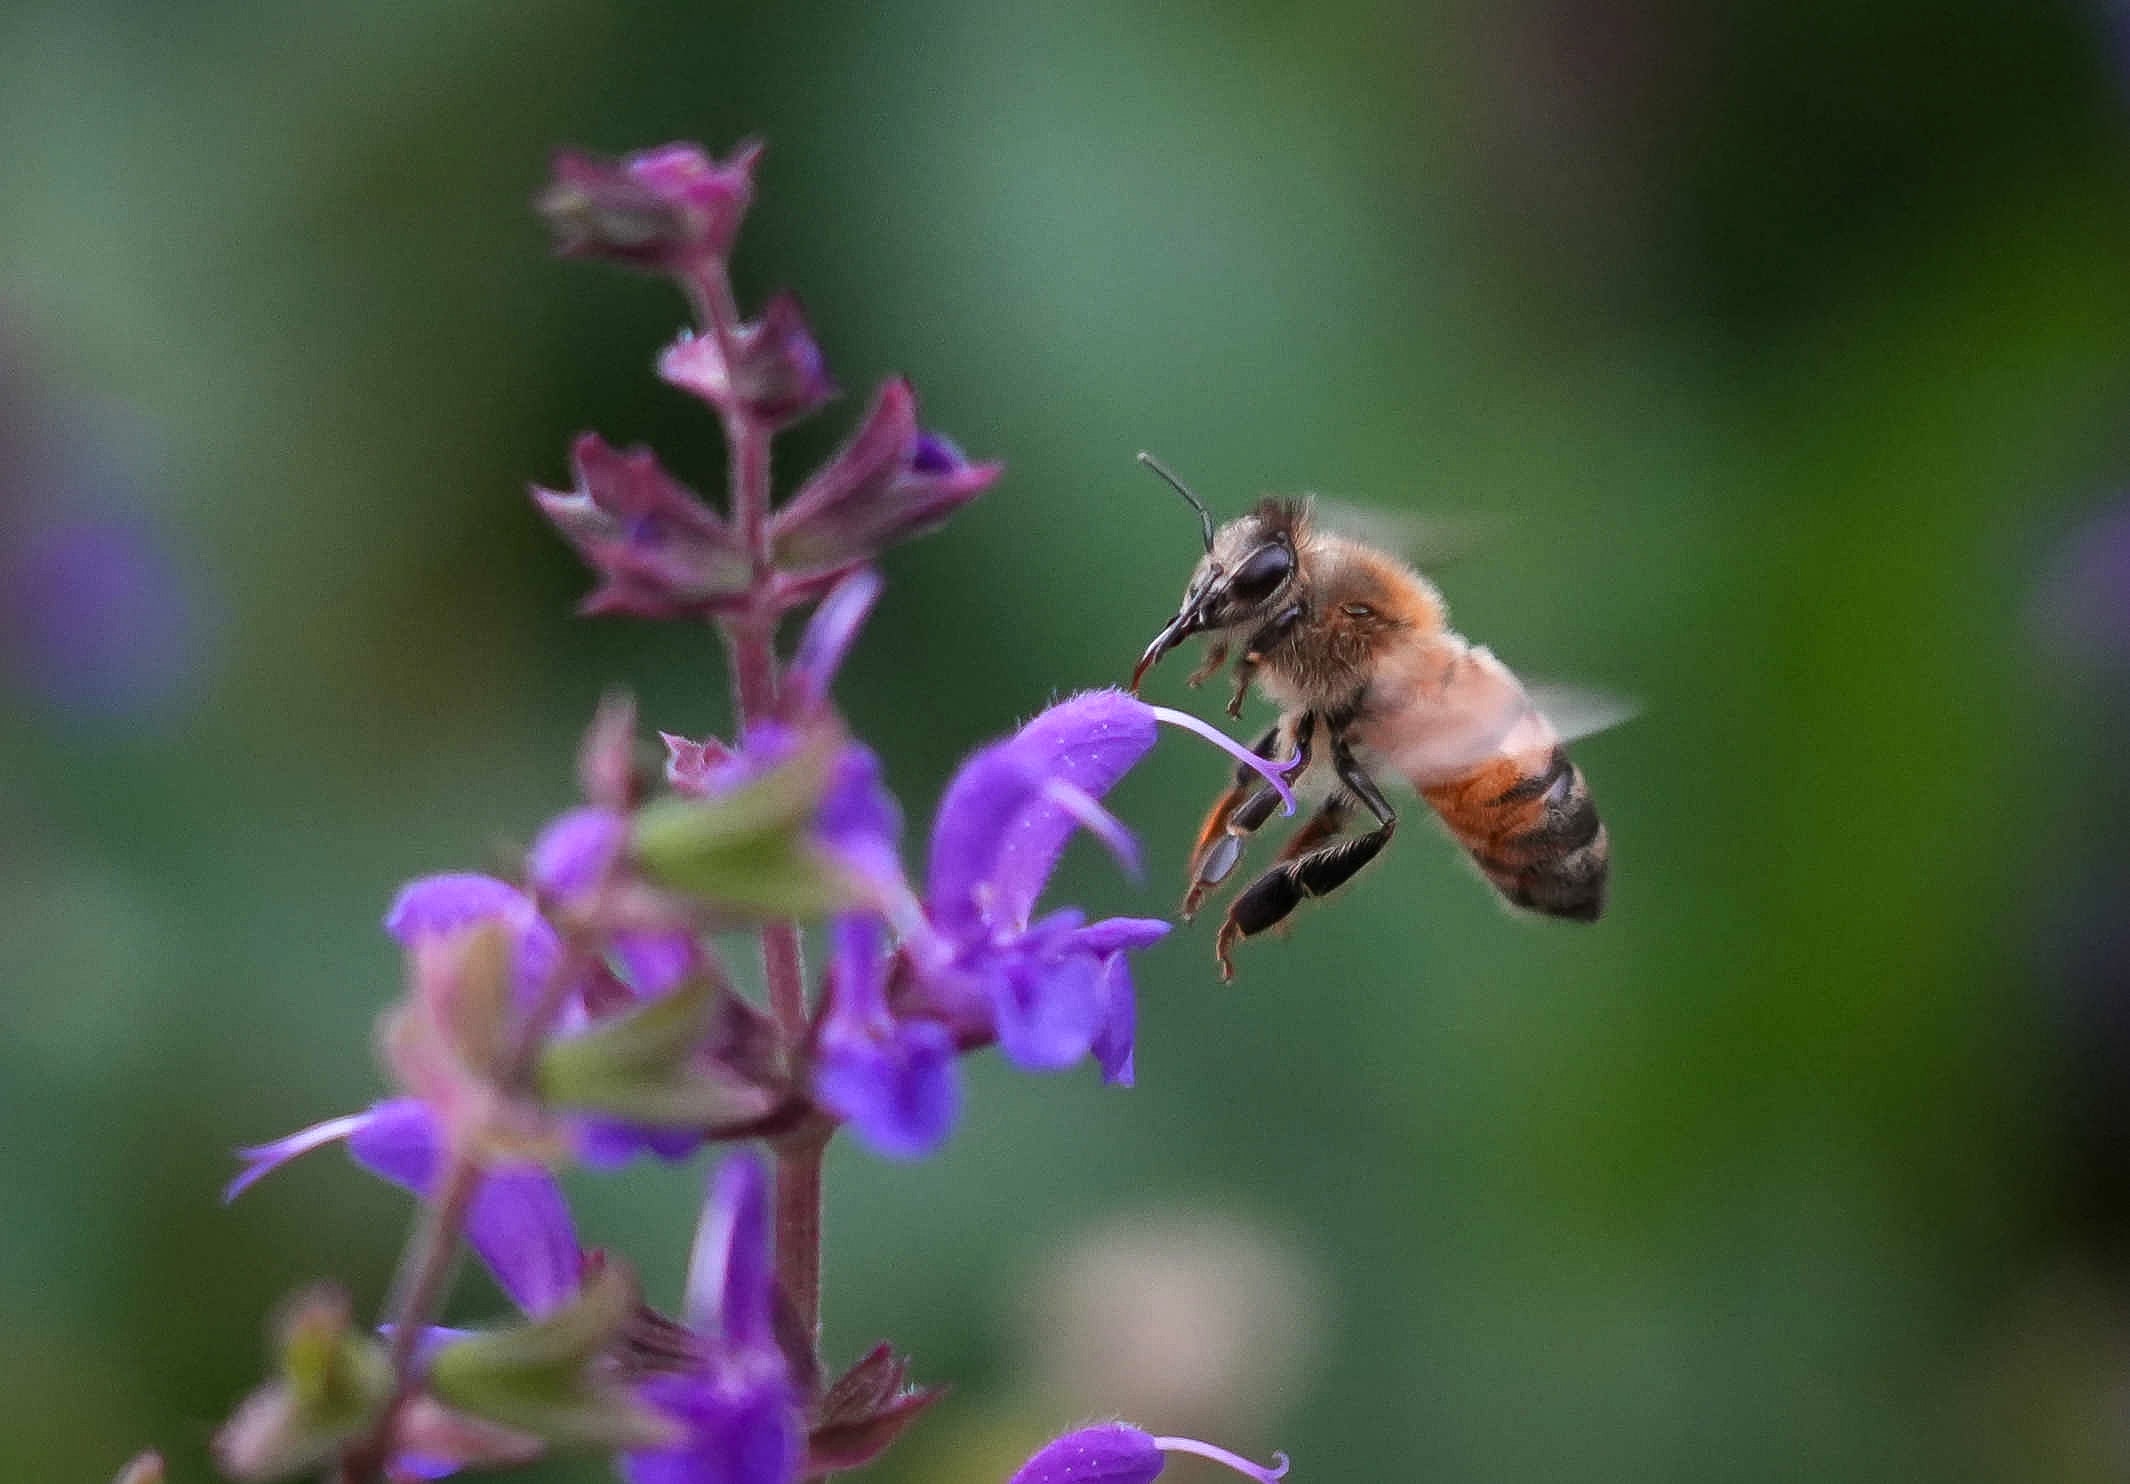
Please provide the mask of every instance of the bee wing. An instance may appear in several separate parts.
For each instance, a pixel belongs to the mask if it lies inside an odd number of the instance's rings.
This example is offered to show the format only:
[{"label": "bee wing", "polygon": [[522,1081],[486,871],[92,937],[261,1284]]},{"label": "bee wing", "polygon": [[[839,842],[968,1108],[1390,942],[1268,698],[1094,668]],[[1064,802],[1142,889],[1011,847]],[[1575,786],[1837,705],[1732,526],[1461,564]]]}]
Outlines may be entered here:
[{"label": "bee wing", "polygon": [[1423,569],[1434,569],[1463,560],[1487,548],[1500,545],[1505,523],[1497,518],[1430,515],[1318,494],[1311,497],[1313,512],[1325,530],[1394,554]]},{"label": "bee wing", "polygon": [[1526,682],[1525,690],[1532,703],[1553,727],[1562,742],[1566,742],[1607,730],[1639,716],[1643,707],[1633,699],[1601,689],[1551,682]]},{"label": "bee wing", "polygon": [[1636,710],[1631,703],[1599,691],[1555,685],[1526,685],[1488,649],[1474,646],[1443,680],[1421,688],[1419,703],[1403,709],[1379,725],[1370,745],[1419,790],[1461,778],[1497,762],[1511,761],[1524,770],[1544,767],[1555,746],[1626,720]]}]

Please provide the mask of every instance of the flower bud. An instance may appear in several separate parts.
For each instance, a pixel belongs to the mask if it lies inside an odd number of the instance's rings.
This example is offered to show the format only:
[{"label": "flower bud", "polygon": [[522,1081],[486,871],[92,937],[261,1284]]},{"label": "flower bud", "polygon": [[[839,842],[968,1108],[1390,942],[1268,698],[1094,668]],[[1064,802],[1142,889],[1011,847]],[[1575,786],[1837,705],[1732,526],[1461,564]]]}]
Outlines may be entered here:
[{"label": "flower bud", "polygon": [[660,376],[726,412],[743,414],[778,427],[801,419],[833,398],[837,391],[796,298],[780,293],[770,301],[757,320],[737,326],[725,338],[715,334],[685,335],[660,356]]},{"label": "flower bud", "polygon": [[379,1343],[353,1328],[346,1295],[329,1287],[317,1287],[295,1297],[276,1326],[277,1376],[247,1397],[215,1436],[212,1449],[223,1472],[242,1480],[278,1480],[316,1468],[369,1425],[391,1393],[393,1381],[390,1365]]},{"label": "flower bud", "polygon": [[535,202],[554,234],[556,249],[563,256],[600,259],[679,276],[716,269],[729,254],[753,194],[752,172],[761,146],[749,142],[721,163],[693,144],[673,144],[615,159],[577,152],[561,152],[554,160],[552,181]]},{"label": "flower bud", "polygon": [[533,500],[602,580],[600,585],[580,606],[583,613],[620,613],[653,619],[716,613],[745,599],[754,578],[751,563],[729,526],[694,494],[664,472],[648,449],[615,450],[594,434],[579,437],[571,453],[576,485],[568,492],[533,487]]},{"label": "flower bud", "polygon": [[886,546],[928,532],[996,482],[1003,465],[971,462],[946,438],[919,430],[915,395],[904,380],[887,382],[852,439],[772,517],[772,535],[779,562],[799,572],[834,570],[868,559]]}]

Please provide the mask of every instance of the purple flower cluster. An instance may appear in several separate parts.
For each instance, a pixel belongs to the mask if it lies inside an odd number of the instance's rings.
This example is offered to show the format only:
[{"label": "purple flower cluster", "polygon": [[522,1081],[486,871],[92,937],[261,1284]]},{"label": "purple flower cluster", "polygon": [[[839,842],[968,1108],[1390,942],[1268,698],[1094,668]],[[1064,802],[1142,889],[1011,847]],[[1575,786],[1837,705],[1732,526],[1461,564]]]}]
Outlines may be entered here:
[{"label": "purple flower cluster", "polygon": [[[946,785],[914,876],[904,865],[901,813],[875,754],[851,734],[832,701],[836,675],[883,589],[873,561],[885,545],[930,528],[998,477],[919,425],[909,387],[888,382],[848,443],[777,509],[768,501],[766,438],[827,402],[835,389],[795,299],[778,296],[752,321],[736,314],[724,266],[753,191],[754,149],[723,162],[680,145],[612,162],[565,156],[542,203],[566,252],[646,267],[679,281],[703,323],[660,358],[660,373],[716,410],[733,445],[733,502],[722,515],[666,475],[650,453],[579,439],[571,491],[534,491],[540,506],[599,575],[588,611],[711,619],[727,633],[739,709],[731,740],[666,736],[663,770],[638,768],[634,708],[609,702],[591,724],[578,761],[583,800],[540,830],[516,875],[434,874],[404,887],[383,922],[406,956],[405,994],[384,1016],[378,1044],[398,1095],[243,1153],[230,1198],[294,1157],[331,1143],[430,1208],[398,1301],[375,1338],[348,1325],[344,1300],[314,1294],[283,1327],[278,1375],[240,1409],[217,1443],[225,1468],[242,1477],[276,1477],[330,1459],[345,1478],[432,1478],[573,1446],[607,1449],[631,1484],[792,1484],[870,1463],[938,1397],[884,1344],[829,1381],[816,1355],[819,1151],[844,1126],[881,1155],[908,1160],[940,1149],[962,1109],[959,1059],[993,1046],[1018,1068],[1051,1073],[1091,1060],[1106,1083],[1131,1085],[1136,1013],[1130,954],[1161,939],[1168,923],[1040,905],[1070,837],[1084,830],[1133,872],[1137,842],[1103,801],[1171,723],[1211,739],[1285,791],[1284,766],[1257,757],[1203,723],[1112,689],[1072,695],[967,759]],[[646,1305],[620,1257],[583,1248],[554,1171],[572,1165],[608,1173],[645,1154],[669,1161],[761,1139],[777,1167],[741,1149],[714,1166],[677,1318]],[[1033,1457],[1016,1481],[1152,1480],[1170,1452],[1199,1452],[1266,1482],[1280,1477],[1208,1445],[1112,1425],[1070,1434]],[[470,1245],[520,1314],[500,1330],[449,1330],[436,1319],[456,1241]],[[736,927],[759,933],[767,1004],[738,992],[717,936]],[[810,992],[801,974],[799,923],[818,923],[828,953]],[[779,616],[815,605],[789,660],[780,664],[771,642]]]}]

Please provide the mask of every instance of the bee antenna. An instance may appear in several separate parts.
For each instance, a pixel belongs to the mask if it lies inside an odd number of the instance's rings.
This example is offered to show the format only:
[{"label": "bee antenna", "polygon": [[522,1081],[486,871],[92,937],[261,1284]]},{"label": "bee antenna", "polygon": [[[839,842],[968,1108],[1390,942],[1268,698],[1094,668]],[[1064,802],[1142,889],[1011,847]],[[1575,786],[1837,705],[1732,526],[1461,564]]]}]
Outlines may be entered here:
[{"label": "bee antenna", "polygon": [[1137,455],[1137,459],[1173,488],[1200,515],[1205,549],[1210,554],[1214,546],[1215,523],[1206,505],[1172,472],[1150,453],[1142,450]]}]

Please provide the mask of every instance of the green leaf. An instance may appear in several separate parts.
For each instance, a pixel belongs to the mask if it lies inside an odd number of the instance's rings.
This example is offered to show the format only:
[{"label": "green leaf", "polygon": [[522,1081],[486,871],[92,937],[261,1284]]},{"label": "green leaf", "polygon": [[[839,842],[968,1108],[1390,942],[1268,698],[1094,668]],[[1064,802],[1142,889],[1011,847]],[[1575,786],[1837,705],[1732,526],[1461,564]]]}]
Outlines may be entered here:
[{"label": "green leaf", "polygon": [[493,1421],[556,1445],[616,1449],[654,1446],[671,1440],[672,1424],[638,1401],[610,1373],[609,1356],[638,1307],[638,1291],[632,1278],[620,1264],[611,1264],[593,1275],[568,1305],[522,1325],[480,1333],[446,1344],[433,1357],[428,1374],[429,1393],[454,1410]]}]

